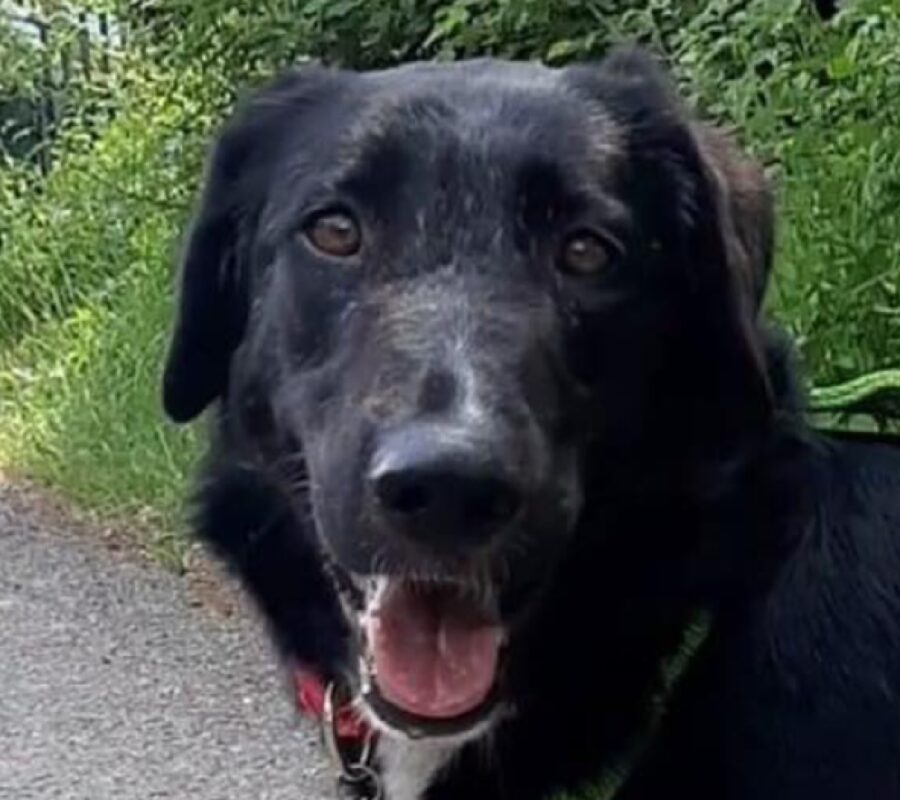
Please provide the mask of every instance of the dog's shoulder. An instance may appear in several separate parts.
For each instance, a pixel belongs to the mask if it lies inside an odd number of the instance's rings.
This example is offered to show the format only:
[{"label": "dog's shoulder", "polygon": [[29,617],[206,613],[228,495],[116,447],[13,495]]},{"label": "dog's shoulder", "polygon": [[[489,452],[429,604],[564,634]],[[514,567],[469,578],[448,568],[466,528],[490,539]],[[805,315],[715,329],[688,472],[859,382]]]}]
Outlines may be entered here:
[{"label": "dog's shoulder", "polygon": [[[843,432],[829,435],[827,440],[836,459],[836,466],[845,470],[848,477],[852,480],[874,483],[875,488],[882,487],[889,490],[900,485],[900,436],[895,436],[872,433],[861,433]],[[896,506],[900,509],[900,496],[895,494]]]},{"label": "dog's shoulder", "polygon": [[900,560],[900,438],[894,439],[884,436],[860,434],[835,434],[823,437],[821,478],[815,500],[818,516],[817,525],[832,531],[837,540],[871,548],[879,553],[878,563]]},{"label": "dog's shoulder", "polygon": [[[744,605],[718,616],[653,751],[637,779],[635,797],[670,796],[675,785],[681,797],[815,797],[829,800],[852,796],[888,797],[884,787],[897,787],[896,746],[900,716],[900,446],[872,438],[809,434],[802,468],[794,473],[781,507],[788,530],[782,562],[770,585]],[[709,770],[684,771],[684,763],[710,763]]]},{"label": "dog's shoulder", "polygon": [[806,512],[794,522],[798,545],[786,562],[767,603],[770,642],[776,659],[789,670],[791,664],[804,665],[804,681],[825,684],[849,697],[855,691],[886,692],[900,696],[900,495],[900,443],[874,437],[820,435],[814,444],[813,469],[807,474],[808,485],[796,487],[811,499]]}]

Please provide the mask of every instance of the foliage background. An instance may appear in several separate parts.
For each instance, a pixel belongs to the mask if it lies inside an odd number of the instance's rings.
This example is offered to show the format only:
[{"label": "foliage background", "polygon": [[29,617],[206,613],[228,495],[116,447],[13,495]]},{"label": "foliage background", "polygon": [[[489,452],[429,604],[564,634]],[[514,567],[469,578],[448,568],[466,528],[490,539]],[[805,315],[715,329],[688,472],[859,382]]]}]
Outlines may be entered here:
[{"label": "foliage background", "polygon": [[[38,51],[0,17],[0,123],[12,116],[25,134],[0,128],[0,422],[0,467],[53,484],[102,514],[138,515],[163,535],[146,543],[172,556],[183,484],[196,454],[195,435],[166,425],[158,407],[157,378],[170,317],[173,265],[199,175],[207,138],[240,92],[289,62],[310,58],[366,69],[418,58],[448,59],[488,54],[560,63],[600,57],[612,43],[638,40],[666,56],[684,90],[710,118],[737,127],[745,144],[767,163],[778,187],[781,219],[777,273],[769,297],[770,310],[796,334],[811,375],[817,382],[830,382],[900,362],[900,0],[849,0],[836,18],[824,24],[804,0],[323,0],[158,0],[154,2],[84,3],[85,8],[110,14],[125,41],[106,53],[107,69],[59,75],[55,65],[84,40],[83,25],[59,2],[34,3],[30,9],[49,22],[49,41]],[[51,95],[58,114],[51,137],[37,142],[15,111]],[[42,158],[53,166],[45,176],[39,168]]]}]

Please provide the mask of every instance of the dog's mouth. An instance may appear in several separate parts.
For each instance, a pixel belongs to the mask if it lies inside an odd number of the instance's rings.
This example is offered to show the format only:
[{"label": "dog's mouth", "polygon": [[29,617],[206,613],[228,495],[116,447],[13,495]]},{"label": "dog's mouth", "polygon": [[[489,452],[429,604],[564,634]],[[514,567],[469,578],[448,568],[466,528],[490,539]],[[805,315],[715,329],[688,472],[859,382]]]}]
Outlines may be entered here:
[{"label": "dog's mouth", "polygon": [[382,577],[370,581],[366,605],[360,621],[360,630],[363,647],[362,682],[363,697],[373,713],[388,725],[410,735],[453,735],[471,730],[490,715],[497,701],[503,647],[506,635],[492,602],[466,589],[465,585],[448,582],[423,582],[391,577]]}]

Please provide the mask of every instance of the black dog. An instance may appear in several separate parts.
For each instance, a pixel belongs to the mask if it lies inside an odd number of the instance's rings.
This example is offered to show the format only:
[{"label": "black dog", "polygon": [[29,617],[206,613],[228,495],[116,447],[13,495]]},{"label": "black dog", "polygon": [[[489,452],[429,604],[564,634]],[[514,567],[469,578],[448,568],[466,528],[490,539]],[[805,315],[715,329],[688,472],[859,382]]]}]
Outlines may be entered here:
[{"label": "black dog", "polygon": [[[900,451],[885,444],[819,435],[803,424],[788,348],[757,319],[772,250],[772,212],[766,179],[723,135],[690,119],[650,58],[625,50],[596,65],[558,70],[492,61],[412,66],[364,75],[310,67],[289,73],[247,103],[219,137],[185,255],[180,311],[165,376],[165,407],[175,420],[188,421],[217,400],[216,433],[199,495],[198,532],[235,568],[265,613],[288,659],[351,692],[379,737],[375,757],[388,800],[508,798],[528,800],[618,775],[618,800],[838,800],[900,799]],[[666,683],[663,667],[696,619],[707,620],[705,640]]]}]

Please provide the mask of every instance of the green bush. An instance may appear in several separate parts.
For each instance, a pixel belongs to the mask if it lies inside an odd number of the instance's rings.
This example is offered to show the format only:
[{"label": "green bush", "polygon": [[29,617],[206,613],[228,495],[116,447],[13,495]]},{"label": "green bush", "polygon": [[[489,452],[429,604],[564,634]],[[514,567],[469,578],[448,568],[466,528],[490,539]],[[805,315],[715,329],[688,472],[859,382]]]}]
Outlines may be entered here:
[{"label": "green bush", "polygon": [[0,275],[0,468],[61,489],[81,504],[109,516],[140,517],[142,531],[160,531],[146,543],[168,559],[176,559],[180,551],[176,541],[186,479],[195,455],[195,435],[166,424],[160,411],[158,384],[165,338],[170,324],[175,254],[199,168],[201,136],[187,134],[202,116],[184,90],[191,83],[184,74],[176,84],[156,74],[133,75],[116,117],[101,131],[72,125],[56,143],[56,168],[46,181],[38,182],[18,169],[0,173],[9,177],[0,225]]},{"label": "green bush", "polygon": [[842,380],[862,372],[898,364],[900,348],[900,5],[894,0],[858,0],[828,26],[809,25],[803,0],[763,0],[751,6],[731,0],[714,0],[673,38],[673,54],[681,76],[710,116],[736,126],[747,143],[770,164],[780,195],[779,251],[770,300],[773,310],[795,333],[814,377],[820,381]]},{"label": "green bush", "polygon": [[54,170],[45,181],[22,178],[22,170],[0,171],[0,177],[9,176],[5,203],[0,206],[0,257],[4,284],[0,299],[0,347],[42,321],[62,318],[85,298],[114,292],[148,237],[147,225],[161,214],[185,219],[200,164],[201,143],[185,133],[196,122],[195,107],[183,88],[190,82],[165,83],[157,73],[134,73],[115,117],[101,131],[91,122],[75,119],[61,133],[53,148]]}]

